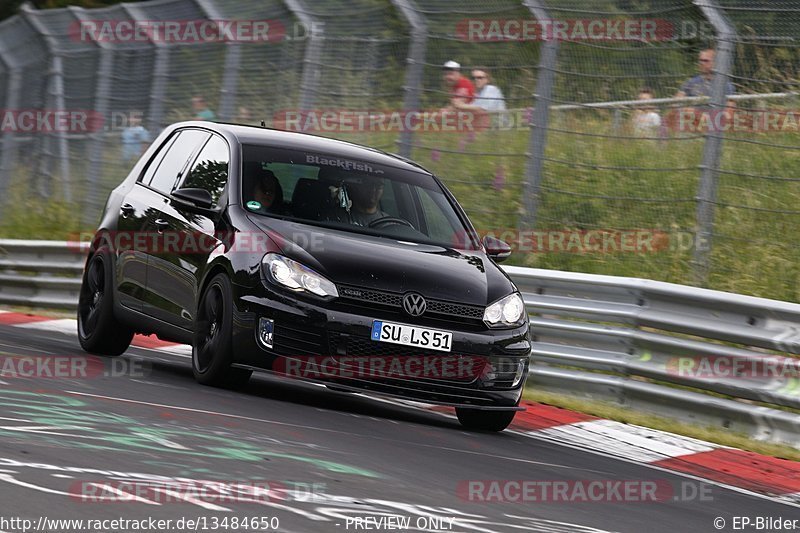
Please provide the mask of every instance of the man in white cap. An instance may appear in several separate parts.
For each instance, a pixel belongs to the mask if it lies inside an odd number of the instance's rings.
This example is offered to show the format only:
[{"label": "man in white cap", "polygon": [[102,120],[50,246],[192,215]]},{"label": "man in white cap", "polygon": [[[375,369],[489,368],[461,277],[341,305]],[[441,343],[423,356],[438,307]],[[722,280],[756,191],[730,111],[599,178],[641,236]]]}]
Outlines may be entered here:
[{"label": "man in white cap", "polygon": [[475,88],[472,82],[461,74],[460,70],[461,68],[460,64],[450,59],[443,66],[443,77],[444,83],[450,92],[450,108],[459,108],[461,105],[473,103],[475,92]]}]

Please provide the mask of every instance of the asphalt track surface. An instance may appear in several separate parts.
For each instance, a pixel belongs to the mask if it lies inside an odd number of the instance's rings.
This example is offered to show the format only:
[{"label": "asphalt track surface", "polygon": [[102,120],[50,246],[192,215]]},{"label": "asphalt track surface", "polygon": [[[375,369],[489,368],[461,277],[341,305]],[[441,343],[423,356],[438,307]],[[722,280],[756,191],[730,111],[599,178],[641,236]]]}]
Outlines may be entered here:
[{"label": "asphalt track surface", "polygon": [[[488,434],[464,432],[453,417],[377,398],[331,391],[323,387],[256,374],[244,391],[209,389],[194,382],[188,357],[132,347],[126,354],[102,368],[55,378],[42,369],[36,377],[0,377],[0,532],[21,532],[24,518],[30,530],[77,531],[76,525],[57,527],[53,519],[171,519],[170,530],[317,532],[362,531],[469,531],[492,532],[544,531],[575,532],[604,531],[658,532],[709,531],[757,531],[734,528],[734,516],[800,518],[799,508],[747,493],[515,433]],[[678,494],[653,502],[619,501],[529,501],[521,503],[472,501],[463,489],[468,480],[507,480],[570,481],[572,487],[593,481],[667,484]],[[84,358],[75,336],[0,326],[0,355]],[[123,525],[108,523],[104,530],[134,530]],[[177,522],[180,518],[198,521],[193,529]],[[721,530],[713,525],[718,516],[726,521]],[[251,494],[252,486],[271,489]],[[257,518],[244,528],[243,518]],[[175,489],[178,477],[186,488]],[[110,497],[105,501],[91,501],[97,496]]]}]

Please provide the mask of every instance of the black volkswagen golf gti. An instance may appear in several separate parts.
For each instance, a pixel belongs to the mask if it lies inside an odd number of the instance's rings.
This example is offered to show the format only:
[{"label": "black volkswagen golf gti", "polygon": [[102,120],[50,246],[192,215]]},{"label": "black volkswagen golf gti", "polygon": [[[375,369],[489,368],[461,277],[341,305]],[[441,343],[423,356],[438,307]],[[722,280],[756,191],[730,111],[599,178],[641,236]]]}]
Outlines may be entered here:
[{"label": "black volkswagen golf gti", "polygon": [[203,384],[232,387],[244,385],[255,369],[323,384],[336,391],[364,391],[453,406],[464,427],[498,432],[508,426],[519,407],[531,348],[528,322],[522,298],[508,276],[495,264],[511,253],[507,244],[487,236],[482,241],[453,196],[434,175],[407,159],[347,142],[263,128],[203,122],[188,122],[170,125],[139,160],[126,180],[111,192],[87,259],[79,300],[78,333],[84,350],[113,357],[126,351],[136,331],[192,346],[193,376]]}]

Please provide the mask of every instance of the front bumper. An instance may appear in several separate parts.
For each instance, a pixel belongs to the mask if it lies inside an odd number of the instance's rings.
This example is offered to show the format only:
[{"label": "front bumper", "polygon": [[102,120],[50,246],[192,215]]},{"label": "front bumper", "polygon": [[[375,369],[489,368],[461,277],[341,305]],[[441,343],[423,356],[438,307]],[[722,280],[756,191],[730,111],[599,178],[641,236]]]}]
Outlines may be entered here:
[{"label": "front bumper", "polygon": [[[269,371],[305,381],[333,384],[342,389],[370,392],[443,405],[464,406],[481,409],[516,410],[525,383],[531,346],[527,324],[514,329],[492,330],[472,324],[461,324],[399,317],[390,311],[372,308],[359,309],[271,290],[263,286],[252,288],[234,286],[234,350],[236,364]],[[448,353],[372,341],[370,336],[373,320],[405,323],[433,329],[450,331],[453,335],[452,350]],[[273,347],[269,350],[258,339],[257,329],[261,317],[274,321]]]}]

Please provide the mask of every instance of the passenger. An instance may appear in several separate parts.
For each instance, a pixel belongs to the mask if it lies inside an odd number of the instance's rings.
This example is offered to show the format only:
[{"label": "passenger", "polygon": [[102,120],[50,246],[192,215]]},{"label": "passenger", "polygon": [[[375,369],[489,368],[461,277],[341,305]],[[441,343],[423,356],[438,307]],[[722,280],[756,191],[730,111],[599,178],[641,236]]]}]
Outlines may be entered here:
[{"label": "passenger", "polygon": [[253,187],[252,199],[260,205],[256,206],[248,202],[248,207],[255,212],[277,214],[285,214],[285,207],[283,201],[283,192],[279,181],[272,171],[266,170],[262,170],[256,178]]}]

